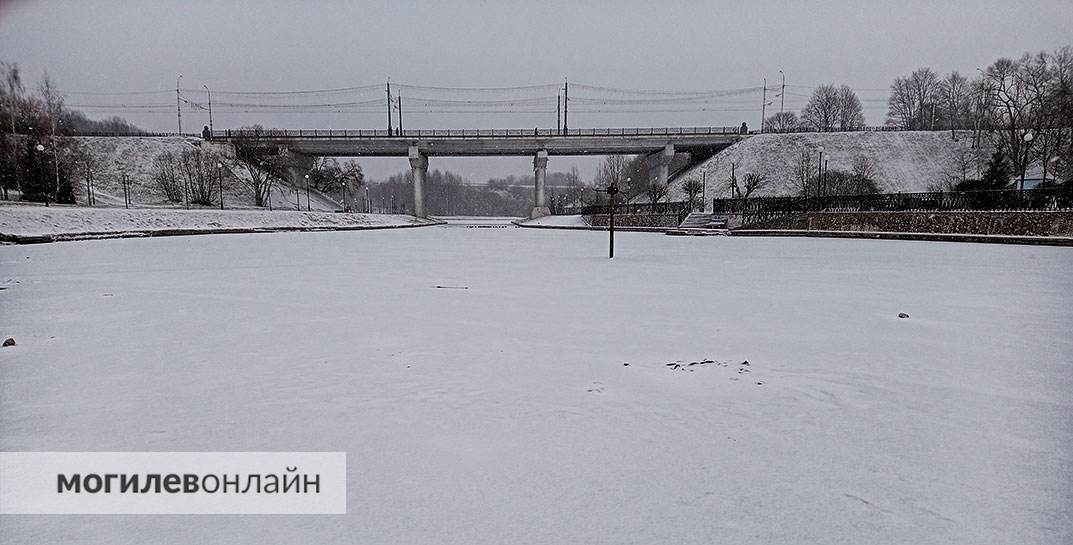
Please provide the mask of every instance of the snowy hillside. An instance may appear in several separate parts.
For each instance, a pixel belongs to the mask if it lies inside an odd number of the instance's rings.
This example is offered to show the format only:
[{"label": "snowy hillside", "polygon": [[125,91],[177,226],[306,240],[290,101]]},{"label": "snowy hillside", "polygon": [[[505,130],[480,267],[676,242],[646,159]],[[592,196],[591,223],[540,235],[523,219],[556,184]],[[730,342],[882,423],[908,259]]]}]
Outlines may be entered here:
[{"label": "snowy hillside", "polygon": [[318,212],[194,209],[136,209],[59,206],[48,207],[36,206],[4,205],[0,214],[0,240],[34,237],[91,238],[121,234],[177,234],[240,231],[305,230],[343,230],[428,225],[439,222],[406,215],[376,214],[338,214]]},{"label": "snowy hillside", "polygon": [[830,170],[851,171],[854,158],[860,156],[868,158],[874,167],[874,178],[881,192],[908,192],[925,191],[942,180],[962,151],[974,154],[982,170],[991,149],[971,150],[971,132],[958,132],[956,141],[948,131],[914,131],[909,132],[869,132],[766,134],[753,136],[734,145],[674,180],[670,200],[684,200],[680,185],[690,178],[702,179],[701,169],[708,166],[706,198],[730,196],[727,181],[731,173],[731,165],[736,163],[735,171],[739,180],[747,173],[764,172],[769,179],[768,185],[757,192],[756,196],[789,195],[797,193],[794,171],[803,150],[810,150],[814,169],[817,165],[820,145],[825,148],[823,156]]},{"label": "snowy hillside", "polygon": [[[162,190],[153,182],[154,159],[167,151],[177,155],[186,150],[200,148],[220,154],[229,182],[225,182],[225,204],[229,207],[254,207],[253,193],[240,182],[249,178],[246,168],[234,158],[226,146],[206,144],[198,137],[75,137],[76,141],[98,157],[100,167],[95,184],[95,194],[98,206],[123,206],[123,190],[120,177],[124,174],[130,177],[132,184],[132,200],[139,206],[176,206],[167,201]],[[304,188],[296,194],[293,187],[287,186],[273,191],[272,200],[274,207],[284,209],[296,209],[296,200],[300,199],[302,209],[306,209],[306,198]],[[330,198],[313,191],[309,194],[312,210],[335,210],[342,207]],[[79,204],[84,204],[86,199],[84,180],[79,176],[75,176],[75,196]]]}]

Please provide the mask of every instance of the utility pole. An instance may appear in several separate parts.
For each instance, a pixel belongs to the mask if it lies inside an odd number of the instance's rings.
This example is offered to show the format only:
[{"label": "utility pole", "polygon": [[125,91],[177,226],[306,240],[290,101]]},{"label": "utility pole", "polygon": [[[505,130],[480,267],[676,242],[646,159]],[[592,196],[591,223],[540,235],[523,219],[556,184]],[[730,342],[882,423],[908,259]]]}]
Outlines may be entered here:
[{"label": "utility pole", "polygon": [[403,115],[402,108],[401,91],[397,97],[398,109],[398,124],[400,137],[403,131]]},{"label": "utility pole", "polygon": [[760,128],[760,133],[763,134],[766,117],[766,77],[763,80],[763,87],[762,110],[762,116]]},{"label": "utility pole", "polygon": [[557,127],[556,134],[561,134],[561,108],[562,98],[561,94],[557,94],[557,111],[556,109],[557,117]]},{"label": "utility pole", "polygon": [[782,70],[778,70],[782,78],[781,84],[780,99],[780,114],[784,113],[785,89],[785,76]]},{"label": "utility pole", "polygon": [[390,135],[392,134],[392,78],[387,77],[387,134]]},{"label": "utility pole", "polygon": [[564,135],[568,130],[568,82],[564,77],[564,89],[563,112],[563,123],[562,127]]},{"label": "utility pole", "polygon": [[208,107],[209,125],[210,135],[213,129],[212,107],[211,98],[211,93],[207,85],[203,84],[207,94]]},{"label": "utility pole", "polygon": [[181,116],[181,108],[180,85],[182,75],[180,74],[177,79],[176,86],[177,120],[178,132],[181,136],[182,133]]}]

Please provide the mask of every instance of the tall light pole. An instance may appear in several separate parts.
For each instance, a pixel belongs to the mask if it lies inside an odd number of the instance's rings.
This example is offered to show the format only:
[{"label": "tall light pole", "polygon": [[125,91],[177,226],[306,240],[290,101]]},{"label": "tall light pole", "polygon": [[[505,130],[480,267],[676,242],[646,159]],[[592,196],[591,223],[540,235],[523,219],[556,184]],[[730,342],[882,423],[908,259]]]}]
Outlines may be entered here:
[{"label": "tall light pole", "polygon": [[780,103],[780,114],[784,113],[785,89],[785,76],[782,70],[778,70],[782,79],[781,80]]},{"label": "tall light pole", "polygon": [[208,108],[209,124],[210,136],[213,129],[212,107],[211,98],[211,93],[209,89],[206,84],[203,84],[207,94]]},{"label": "tall light pole", "polygon": [[177,117],[178,134],[182,135],[181,114],[181,107],[180,88],[180,84],[182,76],[180,73],[177,78],[175,92],[176,90]]},{"label": "tall light pole", "polygon": [[223,165],[219,161],[216,165],[218,173],[218,179],[220,198],[220,209],[223,210],[224,208],[224,201],[223,180],[222,171]]},{"label": "tall light pole", "polygon": [[[42,163],[41,157],[45,150],[46,149],[44,145],[39,142],[35,147],[35,149],[38,153],[38,164]],[[44,168],[42,167],[39,172],[42,188],[44,185]],[[45,195],[45,203],[46,207],[49,206],[49,196],[46,190]]]},{"label": "tall light pole", "polygon": [[614,255],[614,230],[615,196],[618,192],[617,186],[612,182],[605,190],[609,196],[609,259],[613,259]]},{"label": "tall light pole", "polygon": [[[310,211],[309,196],[309,179],[310,177],[308,173],[304,175],[306,189],[307,199],[307,211]],[[300,196],[298,196],[298,192],[296,188],[296,200],[299,212],[300,210]]]},{"label": "tall light pole", "polygon": [[825,150],[824,146],[820,145],[818,149],[819,155],[818,168],[817,187],[817,191],[821,182],[823,174],[823,154]]},{"label": "tall light pole", "polygon": [[1019,189],[1024,191],[1025,174],[1027,166],[1028,156],[1028,148],[1034,136],[1031,132],[1026,132],[1023,137],[1024,144],[1024,152],[1022,161],[1022,167],[1020,179]]},{"label": "tall light pole", "polygon": [[704,213],[706,210],[706,176],[708,172],[708,164],[701,168],[702,172],[702,208],[701,212]]},{"label": "tall light pole", "polygon": [[764,78],[763,81],[762,109],[762,117],[760,127],[760,133],[763,134],[764,132],[764,127],[766,119],[766,104],[767,106],[766,97],[766,78]]}]

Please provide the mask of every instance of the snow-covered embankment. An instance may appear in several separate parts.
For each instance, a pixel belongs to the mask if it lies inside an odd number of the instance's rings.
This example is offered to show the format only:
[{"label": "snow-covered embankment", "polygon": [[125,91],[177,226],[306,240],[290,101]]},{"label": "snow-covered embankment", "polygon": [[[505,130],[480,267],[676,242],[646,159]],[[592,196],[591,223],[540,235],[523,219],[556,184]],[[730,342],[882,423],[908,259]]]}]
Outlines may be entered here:
[{"label": "snow-covered embankment", "polygon": [[28,243],[95,238],[102,238],[274,231],[343,230],[395,228],[433,225],[441,222],[407,215],[355,214],[313,212],[237,210],[115,209],[26,206],[12,205],[0,207],[0,240],[8,242]]}]

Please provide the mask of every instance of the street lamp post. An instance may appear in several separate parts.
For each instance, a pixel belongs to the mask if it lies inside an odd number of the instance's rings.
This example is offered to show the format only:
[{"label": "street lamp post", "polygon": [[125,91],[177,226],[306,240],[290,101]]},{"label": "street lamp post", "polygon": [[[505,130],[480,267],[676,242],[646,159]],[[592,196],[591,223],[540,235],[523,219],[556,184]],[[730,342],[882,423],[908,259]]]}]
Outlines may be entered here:
[{"label": "street lamp post", "polygon": [[1028,157],[1028,149],[1034,137],[1031,132],[1026,132],[1023,137],[1024,144],[1024,150],[1022,162],[1022,167],[1020,179],[1019,189],[1024,191],[1024,187],[1026,172]]},{"label": "street lamp post", "polygon": [[177,130],[179,135],[183,134],[182,133],[181,114],[181,101],[180,86],[181,80],[183,76],[180,73],[177,78],[175,92],[176,90],[177,117]]},{"label": "street lamp post", "polygon": [[706,176],[708,172],[708,167],[706,164],[702,169],[702,208],[701,212],[704,213],[706,210]]},{"label": "street lamp post", "polygon": [[627,189],[625,199],[626,209],[626,213],[630,215],[631,211],[630,202],[632,194],[632,177],[628,176],[626,180]]},{"label": "street lamp post", "polygon": [[[42,155],[46,148],[43,144],[38,143],[35,147],[35,149],[38,153],[38,163],[41,164],[42,163],[41,159]],[[39,171],[41,186],[44,187],[44,168],[43,166]],[[45,191],[45,204],[47,208],[49,205],[49,196],[47,191]]]},{"label": "street lamp post", "polygon": [[210,135],[214,127],[213,126],[212,108],[211,97],[211,93],[209,89],[206,84],[203,84],[207,94],[209,125]]},{"label": "street lamp post", "polygon": [[310,194],[310,186],[309,177],[308,173],[305,176],[306,187],[307,205],[307,211],[311,211]]},{"label": "street lamp post", "polygon": [[609,259],[614,258],[614,221],[615,197],[619,191],[619,190],[613,181],[602,191],[607,193],[609,197],[608,202],[609,210]]},{"label": "street lamp post", "polygon": [[615,202],[614,204],[615,197],[618,192],[617,186],[612,182],[606,189],[609,196],[610,209],[609,210],[609,259],[614,258],[614,224]]},{"label": "street lamp post", "polygon": [[219,161],[216,165],[218,173],[218,179],[220,198],[220,209],[223,210],[224,208],[224,201],[223,180],[222,171],[223,165]]},{"label": "street lamp post", "polygon": [[[298,187],[295,187],[296,195],[296,210],[300,212],[300,191]],[[308,186],[308,179],[309,177],[307,173],[304,177],[306,182],[307,188]]]}]

